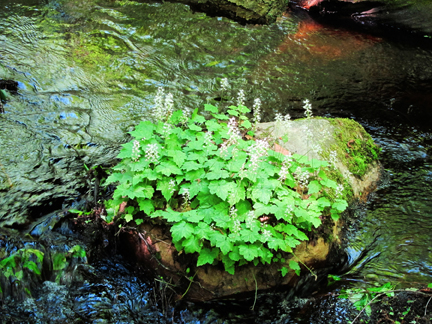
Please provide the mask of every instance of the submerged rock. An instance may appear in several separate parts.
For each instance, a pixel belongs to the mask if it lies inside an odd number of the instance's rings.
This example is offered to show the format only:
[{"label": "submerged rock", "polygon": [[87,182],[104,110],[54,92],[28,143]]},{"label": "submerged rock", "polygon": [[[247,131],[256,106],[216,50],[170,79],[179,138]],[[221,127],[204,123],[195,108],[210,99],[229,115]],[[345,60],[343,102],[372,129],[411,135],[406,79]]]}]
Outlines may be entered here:
[{"label": "submerged rock", "polygon": [[[139,265],[165,277],[167,281],[183,289],[182,297],[193,300],[202,301],[234,294],[278,287],[282,285],[296,286],[300,279],[310,272],[313,277],[323,276],[340,265],[334,260],[341,260],[340,237],[341,221],[333,222],[330,217],[323,216],[323,225],[309,234],[309,242],[303,241],[295,250],[295,255],[283,253],[282,261],[270,264],[249,264],[237,267],[234,275],[227,273],[221,264],[196,267],[196,255],[178,252],[172,243],[169,229],[166,225],[143,224],[136,230],[124,230],[120,237],[123,250],[132,255]],[[273,123],[259,124],[258,137],[289,138],[286,143],[275,144],[273,149],[284,154],[295,153],[307,156],[312,159],[320,159],[327,158],[332,166],[325,171],[328,177],[346,185],[343,194],[346,199],[352,201],[363,199],[374,189],[380,175],[380,166],[377,160],[378,149],[370,137],[359,124],[351,120],[339,119],[334,120],[318,118],[292,121],[277,124]],[[299,261],[302,265],[301,276],[297,276],[291,268],[284,277],[279,270],[284,266],[288,269],[290,260]]]}]

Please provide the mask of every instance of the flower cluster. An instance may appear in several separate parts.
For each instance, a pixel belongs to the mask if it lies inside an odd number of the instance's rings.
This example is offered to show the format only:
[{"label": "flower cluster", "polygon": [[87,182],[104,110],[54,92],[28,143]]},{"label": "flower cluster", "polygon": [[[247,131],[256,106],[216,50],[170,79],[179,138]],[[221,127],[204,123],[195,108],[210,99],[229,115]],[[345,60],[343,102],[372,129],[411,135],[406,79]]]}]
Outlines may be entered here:
[{"label": "flower cluster", "polygon": [[168,137],[171,133],[172,129],[172,125],[168,123],[165,123],[162,130],[162,138],[164,138]]},{"label": "flower cluster", "polygon": [[256,140],[249,148],[249,155],[250,167],[249,171],[253,173],[257,171],[261,157],[267,156],[267,152],[269,148],[269,143],[265,140]]},{"label": "flower cluster", "polygon": [[292,157],[291,159],[291,153],[289,153],[285,158],[283,162],[282,163],[281,169],[279,172],[279,176],[278,180],[283,182],[284,181],[285,181],[287,176],[289,173],[289,169],[291,166]]},{"label": "flower cluster", "polygon": [[131,157],[132,161],[136,162],[141,157],[140,150],[140,144],[138,140],[134,140],[132,150]]},{"label": "flower cluster", "polygon": [[155,97],[154,116],[157,121],[165,121],[172,115],[174,106],[173,96],[170,92],[166,96],[162,87],[159,87],[157,93]]},{"label": "flower cluster", "polygon": [[236,145],[241,138],[237,123],[235,117],[233,117],[229,119],[228,124],[227,123],[228,129],[229,139],[222,144],[220,148],[220,153],[221,155],[225,155],[227,153],[228,147],[233,146],[231,145]]},{"label": "flower cluster", "polygon": [[305,99],[303,102],[303,108],[305,109],[305,113],[304,113],[306,117],[307,118],[311,118],[312,116],[312,106],[308,99]]},{"label": "flower cluster", "polygon": [[245,104],[245,99],[246,99],[245,95],[244,90],[240,89],[238,93],[237,100],[237,106],[244,106]]},{"label": "flower cluster", "polygon": [[254,222],[256,219],[255,215],[253,210],[252,210],[250,211],[249,211],[246,217],[245,223],[247,228],[252,228],[254,224]]},{"label": "flower cluster", "polygon": [[229,83],[227,78],[223,78],[221,81],[221,87],[222,91],[227,91],[229,88]]},{"label": "flower cluster", "polygon": [[157,162],[159,158],[158,145],[156,144],[148,144],[146,148],[145,156],[148,161],[151,162],[155,163]]},{"label": "flower cluster", "polygon": [[183,114],[182,115],[180,121],[181,124],[186,125],[189,120],[191,114],[191,110],[189,108],[185,107],[182,111]]},{"label": "flower cluster", "polygon": [[276,113],[275,116],[276,127],[279,128],[282,126],[285,128],[287,128],[289,127],[289,123],[291,119],[291,116],[288,114],[284,116],[280,113]]},{"label": "flower cluster", "polygon": [[286,221],[291,222],[292,218],[292,215],[294,211],[294,205],[290,204],[288,204],[285,211],[284,216],[285,216],[285,220],[288,220]]},{"label": "flower cluster", "polygon": [[190,203],[190,193],[188,188],[183,188],[182,196],[184,200],[183,204],[183,208],[187,207]]},{"label": "flower cluster", "polygon": [[258,124],[261,120],[261,100],[258,98],[257,97],[254,101],[253,108],[253,120],[254,124]]},{"label": "flower cluster", "polygon": [[301,168],[299,167],[298,167],[295,172],[295,177],[297,180],[300,186],[304,187],[308,185],[309,181],[309,172],[305,171],[303,172]]},{"label": "flower cluster", "polygon": [[175,181],[172,179],[171,179],[168,185],[170,187],[168,187],[171,194],[173,194],[175,190]]},{"label": "flower cluster", "polygon": [[263,241],[265,242],[269,240],[272,236],[271,232],[269,230],[265,229],[262,230]]},{"label": "flower cluster", "polygon": [[204,146],[207,147],[211,145],[212,143],[213,133],[211,131],[207,131],[204,136]]},{"label": "flower cluster", "polygon": [[335,191],[335,195],[338,199],[341,196],[344,189],[344,186],[342,184],[338,184],[336,189]]}]

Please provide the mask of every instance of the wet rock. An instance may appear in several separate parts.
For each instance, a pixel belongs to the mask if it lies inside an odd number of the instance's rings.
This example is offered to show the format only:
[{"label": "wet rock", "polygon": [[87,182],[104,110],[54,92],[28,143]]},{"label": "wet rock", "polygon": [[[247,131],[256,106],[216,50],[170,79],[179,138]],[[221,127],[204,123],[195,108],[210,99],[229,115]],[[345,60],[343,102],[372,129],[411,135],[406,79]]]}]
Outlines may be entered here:
[{"label": "wet rock", "polygon": [[5,89],[13,93],[16,93],[18,89],[18,82],[11,80],[4,80],[0,79],[0,89]]},{"label": "wet rock", "polygon": [[[212,266],[208,265],[196,267],[196,255],[178,253],[171,241],[169,229],[165,225],[143,224],[136,230],[125,230],[121,236],[121,243],[124,248],[140,265],[149,269],[158,275],[164,276],[170,282],[186,291],[185,298],[198,301],[208,300],[245,292],[252,292],[258,289],[268,289],[286,285],[294,287],[310,272],[304,266],[300,278],[292,269],[283,277],[280,272],[281,266],[288,268],[290,260],[296,260],[313,270],[313,274],[308,282],[302,282],[301,285],[309,285],[320,277],[325,277],[328,272],[340,265],[334,259],[342,259],[341,255],[339,234],[343,222],[339,221],[332,225],[328,224],[331,234],[326,239],[318,236],[309,242],[302,242],[295,250],[295,256],[287,253],[283,254],[284,262],[267,265],[259,264],[255,266],[251,264],[237,267],[234,275],[227,273],[221,265]],[[358,123],[348,120],[306,119],[282,124],[270,123],[260,124],[258,137],[278,138],[288,135],[288,141],[273,149],[281,151],[306,155],[310,158],[322,159],[334,145],[342,145],[345,153],[344,147],[353,149],[353,143],[340,144],[339,140],[346,135],[361,146],[365,157],[370,153],[364,143],[370,143],[371,138]],[[341,181],[341,177],[349,187],[346,198],[351,197],[351,200],[365,199],[370,191],[374,189],[380,175],[380,165],[376,162],[372,162],[367,165],[362,175],[352,173],[353,169],[349,165],[349,153],[334,156],[332,171],[329,171],[328,176]],[[187,277],[194,276],[192,285]]]},{"label": "wet rock", "polygon": [[212,16],[225,16],[234,20],[246,23],[270,23],[275,21],[277,17],[279,17],[287,7],[288,1],[284,0],[248,0],[244,1],[236,0],[181,0],[175,2],[182,2],[190,5],[193,10],[204,12]]}]

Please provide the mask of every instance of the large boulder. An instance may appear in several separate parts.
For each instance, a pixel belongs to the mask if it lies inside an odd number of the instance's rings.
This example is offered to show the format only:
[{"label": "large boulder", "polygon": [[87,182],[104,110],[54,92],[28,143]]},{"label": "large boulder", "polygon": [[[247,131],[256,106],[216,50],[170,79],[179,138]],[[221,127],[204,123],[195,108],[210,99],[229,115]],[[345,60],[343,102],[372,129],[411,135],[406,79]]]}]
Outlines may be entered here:
[{"label": "large boulder", "polygon": [[[135,230],[124,230],[120,237],[123,251],[131,254],[140,266],[152,271],[159,276],[163,276],[167,281],[183,290],[185,298],[202,301],[243,292],[247,292],[287,285],[295,287],[301,276],[309,273],[314,276],[326,274],[337,265],[334,260],[341,259],[340,238],[342,220],[334,222],[327,216],[320,228],[309,234],[310,241],[301,243],[295,250],[295,255],[285,253],[282,261],[270,265],[252,264],[237,267],[234,275],[227,273],[221,265],[212,265],[196,266],[196,255],[178,252],[172,243],[169,228],[163,224],[145,223]],[[313,158],[329,160],[332,165],[327,171],[328,176],[345,185],[344,196],[350,201],[364,199],[375,187],[380,175],[380,166],[377,160],[378,147],[374,144],[371,138],[359,124],[349,119],[330,119],[315,118],[277,123],[259,124],[258,137],[266,137],[287,139],[286,143],[277,144],[272,148],[285,154],[296,153]],[[290,260],[298,261],[302,266],[300,277],[292,270],[283,276],[280,270],[282,265],[288,267]]]}]

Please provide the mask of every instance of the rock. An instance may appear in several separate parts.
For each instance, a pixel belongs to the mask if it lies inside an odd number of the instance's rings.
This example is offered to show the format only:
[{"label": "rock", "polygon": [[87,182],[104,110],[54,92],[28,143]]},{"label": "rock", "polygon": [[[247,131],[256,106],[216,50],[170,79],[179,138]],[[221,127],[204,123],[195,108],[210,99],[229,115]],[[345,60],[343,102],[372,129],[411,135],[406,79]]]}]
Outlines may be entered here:
[{"label": "rock", "polygon": [[201,11],[213,16],[220,15],[245,23],[270,23],[275,21],[277,17],[281,15],[285,10],[289,2],[285,0],[214,0],[181,0],[175,2],[181,2],[190,5],[193,10]]},{"label": "rock", "polygon": [[337,153],[337,158],[333,161],[335,168],[340,174],[347,182],[352,192],[351,198],[359,199],[361,198],[365,199],[370,192],[374,189],[380,173],[380,166],[374,154],[377,156],[379,150],[375,145],[369,134],[367,134],[363,127],[353,120],[339,118],[335,119],[314,118],[291,121],[285,124],[278,125],[273,122],[260,124],[260,136],[275,138],[282,138],[285,134],[288,138],[288,142],[281,145],[290,152],[308,156],[309,159],[316,159],[329,161],[330,152],[333,151]]},{"label": "rock", "polygon": [[[236,268],[234,275],[227,273],[221,264],[196,267],[196,255],[178,252],[172,243],[169,228],[163,225],[144,223],[136,230],[124,231],[120,236],[122,248],[133,256],[139,265],[148,269],[172,284],[180,288],[185,298],[197,301],[203,301],[245,292],[253,292],[259,289],[275,288],[284,285],[295,287],[301,278],[308,274],[312,277],[326,277],[330,270],[340,265],[334,260],[341,260],[343,254],[340,248],[340,231],[342,224],[340,220],[334,223],[328,216],[323,226],[328,226],[328,236],[312,235],[309,242],[305,241],[295,248],[295,254],[283,254],[284,261],[263,265],[247,264]],[[370,191],[374,189],[380,175],[380,166],[377,160],[377,148],[371,138],[359,124],[349,119],[334,119],[314,118],[287,122],[278,124],[272,123],[259,124],[258,137],[266,137],[274,139],[288,139],[286,143],[280,140],[277,149],[286,153],[295,153],[317,159],[331,158],[334,168],[328,168],[327,175],[340,183],[343,182],[347,188],[344,192],[345,198],[352,200],[365,199]],[[283,265],[288,269],[290,260],[299,261],[302,266],[300,277],[291,269],[283,277],[280,270]]]}]

